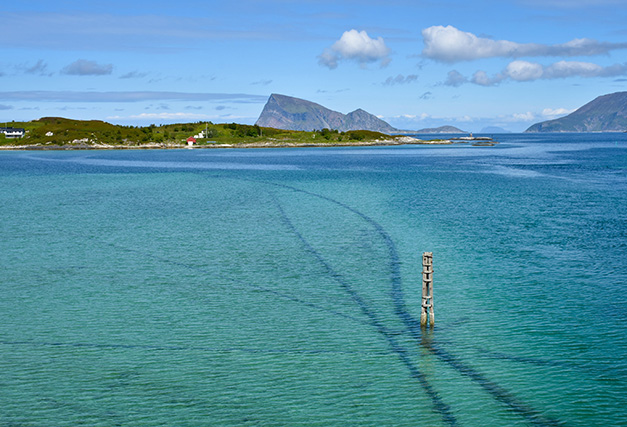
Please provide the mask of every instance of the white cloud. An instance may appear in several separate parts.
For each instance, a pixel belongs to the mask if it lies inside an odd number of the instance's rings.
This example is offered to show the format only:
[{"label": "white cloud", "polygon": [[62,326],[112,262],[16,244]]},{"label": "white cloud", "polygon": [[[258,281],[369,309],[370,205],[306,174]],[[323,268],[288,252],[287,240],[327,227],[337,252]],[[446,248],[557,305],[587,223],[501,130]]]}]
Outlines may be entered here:
[{"label": "white cloud", "polygon": [[485,71],[480,70],[475,72],[470,81],[475,84],[483,86],[491,86],[496,84],[502,80],[502,76],[498,75],[492,78],[489,77]]},{"label": "white cloud", "polygon": [[113,64],[98,64],[98,62],[80,59],[60,70],[62,74],[73,75],[107,75],[112,73],[113,68]]},{"label": "white cloud", "polygon": [[[143,120],[144,119],[151,119],[174,120],[172,119],[181,120],[198,120],[210,118],[211,117],[203,114],[185,113],[181,112],[173,113],[169,113],[163,112],[161,113],[143,113],[135,115],[131,115],[126,118]],[[120,119],[125,118],[119,116],[112,116],[107,119]]]},{"label": "white cloud", "polygon": [[427,28],[422,31],[425,46],[422,53],[425,57],[445,62],[453,62],[483,58],[494,56],[506,56],[516,48],[516,43],[505,41],[496,41],[484,38],[480,38],[471,33],[461,31],[454,27],[450,26],[434,26]]},{"label": "white cloud", "polygon": [[527,112],[523,113],[516,113],[511,116],[511,120],[509,121],[522,122],[528,122],[532,121],[536,119],[536,115],[534,113],[530,112]]},{"label": "white cloud", "polygon": [[326,49],[319,57],[319,64],[327,67],[333,69],[337,67],[339,62],[343,60],[348,60],[357,61],[362,68],[371,63],[380,61],[382,66],[387,65],[390,61],[389,55],[390,51],[381,37],[374,39],[370,38],[365,31],[358,31],[352,28],[352,30],[344,32],[340,39],[334,43],[331,47]]},{"label": "white cloud", "polygon": [[448,26],[433,26],[422,30],[424,43],[423,56],[439,61],[450,63],[494,57],[508,57],[513,58],[541,56],[585,56],[606,54],[612,50],[627,48],[627,43],[607,43],[585,38],[572,40],[562,44],[551,45],[531,43],[523,44],[506,40],[495,40],[483,37],[479,37],[472,33],[462,31],[450,25]]},{"label": "white cloud", "polygon": [[[605,73],[611,73],[611,71],[604,71],[604,68],[598,65],[593,63],[560,61],[549,66],[543,71],[547,78],[564,78],[573,76],[590,77],[594,77],[599,76]],[[625,71],[625,67],[623,66],[622,74],[617,68],[616,71],[623,75]]]},{"label": "white cloud", "polygon": [[509,115],[504,116],[500,116],[499,119],[505,123],[524,123],[535,122],[543,120],[552,119],[558,117],[564,116],[571,113],[576,110],[571,110],[563,108],[559,108],[553,109],[549,108],[545,108],[539,113],[530,112],[516,113]]},{"label": "white cloud", "polygon": [[542,110],[542,115],[549,118],[552,118],[560,116],[564,116],[569,114],[576,110],[574,110],[562,108],[550,109],[552,108],[546,108]]},{"label": "white cloud", "polygon": [[544,68],[541,64],[528,62],[526,61],[517,60],[512,62],[508,64],[503,74],[508,77],[514,80],[519,81],[529,81],[536,80],[542,77],[544,73]]},{"label": "white cloud", "polygon": [[427,113],[423,113],[419,114],[404,114],[393,116],[388,117],[388,119],[392,120],[397,119],[401,119],[411,121],[423,121],[425,120],[434,118],[434,117]]},{"label": "white cloud", "polygon": [[[511,62],[503,71],[490,77],[485,71],[481,70],[475,72],[470,81],[454,70],[450,72],[448,77],[444,84],[451,86],[458,86],[468,81],[475,84],[483,86],[495,86],[506,80],[511,80],[521,82],[527,82],[542,79],[546,80],[573,77],[587,78],[600,77],[614,77],[623,75],[627,75],[627,63],[623,64],[616,64],[611,66],[605,67],[592,63],[573,61],[561,61],[547,66],[537,63],[519,60]],[[453,80],[451,74],[455,77]]]},{"label": "white cloud", "polygon": [[498,116],[496,119],[502,125],[506,126],[510,124],[525,124],[526,127],[530,123],[538,122],[538,121],[547,119],[543,116],[535,112],[527,111],[528,112],[512,113]]},{"label": "white cloud", "polygon": [[164,123],[175,123],[197,121],[203,121],[212,120],[210,121],[229,122],[236,121],[242,123],[252,123],[256,118],[235,115],[231,114],[217,115],[178,112],[172,113],[160,112],[162,113],[144,113],[125,116],[115,115],[106,117],[106,119],[115,123],[153,123],[157,122]]},{"label": "white cloud", "polygon": [[438,121],[449,122],[471,122],[476,121],[476,119],[468,115],[454,117],[450,116],[447,117],[443,116],[432,115],[427,113],[422,113],[418,114],[404,114],[393,116],[388,117],[389,120],[397,120],[401,119],[410,122]]}]

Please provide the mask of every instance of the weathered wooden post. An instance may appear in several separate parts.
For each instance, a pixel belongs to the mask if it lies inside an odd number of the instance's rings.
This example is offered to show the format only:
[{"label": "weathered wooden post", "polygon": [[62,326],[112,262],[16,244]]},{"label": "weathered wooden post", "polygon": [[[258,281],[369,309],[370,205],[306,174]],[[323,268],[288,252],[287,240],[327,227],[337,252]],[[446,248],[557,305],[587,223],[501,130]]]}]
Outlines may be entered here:
[{"label": "weathered wooden post", "polygon": [[427,326],[428,320],[431,327],[435,326],[434,325],[433,289],[433,252],[424,252],[422,257],[423,263],[423,268],[422,273],[423,277],[422,284],[422,303],[420,323],[422,327]]}]

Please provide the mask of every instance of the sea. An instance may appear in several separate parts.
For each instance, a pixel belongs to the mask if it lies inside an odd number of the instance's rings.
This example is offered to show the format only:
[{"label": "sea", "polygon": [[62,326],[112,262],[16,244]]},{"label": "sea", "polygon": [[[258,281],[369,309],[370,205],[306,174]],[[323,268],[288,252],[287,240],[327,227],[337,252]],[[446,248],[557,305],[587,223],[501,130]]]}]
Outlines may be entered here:
[{"label": "sea", "polygon": [[[467,144],[375,147],[60,151],[0,151],[0,426],[627,426],[627,133],[493,135],[499,144],[489,148]],[[422,252],[433,252],[434,324],[421,327]]]}]

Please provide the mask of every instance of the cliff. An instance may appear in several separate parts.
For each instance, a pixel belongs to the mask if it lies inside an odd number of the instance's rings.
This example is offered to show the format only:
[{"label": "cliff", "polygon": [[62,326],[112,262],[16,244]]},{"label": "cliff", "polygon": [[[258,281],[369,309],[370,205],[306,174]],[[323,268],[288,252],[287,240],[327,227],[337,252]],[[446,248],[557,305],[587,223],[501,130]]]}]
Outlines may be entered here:
[{"label": "cliff", "polygon": [[393,133],[399,131],[386,122],[363,110],[359,109],[347,114],[342,114],[310,101],[278,94],[272,94],[269,99],[256,123],[259,126],[290,130],[306,131],[319,130],[326,128],[343,132],[353,130],[366,130],[384,133]]}]

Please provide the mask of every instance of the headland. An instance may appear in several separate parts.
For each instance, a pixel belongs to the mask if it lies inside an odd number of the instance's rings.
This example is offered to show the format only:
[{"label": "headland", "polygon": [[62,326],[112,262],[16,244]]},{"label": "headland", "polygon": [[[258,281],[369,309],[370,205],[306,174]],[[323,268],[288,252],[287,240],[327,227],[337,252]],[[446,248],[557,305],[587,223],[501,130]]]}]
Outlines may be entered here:
[{"label": "headland", "polygon": [[[156,125],[141,127],[116,125],[97,120],[85,121],[52,117],[27,122],[11,123],[12,127],[24,129],[24,136],[17,138],[8,138],[4,134],[0,134],[0,149],[9,150],[52,150],[157,149],[202,148],[252,148],[297,147],[366,146],[385,146],[415,144],[440,145],[470,143],[480,140],[472,137],[425,140],[406,135],[391,135],[369,130],[354,130],[343,132],[336,130],[325,129],[310,131],[296,131],[233,123],[216,124],[208,122]],[[488,138],[490,144],[496,143]],[[480,138],[484,143],[487,138]]]}]

